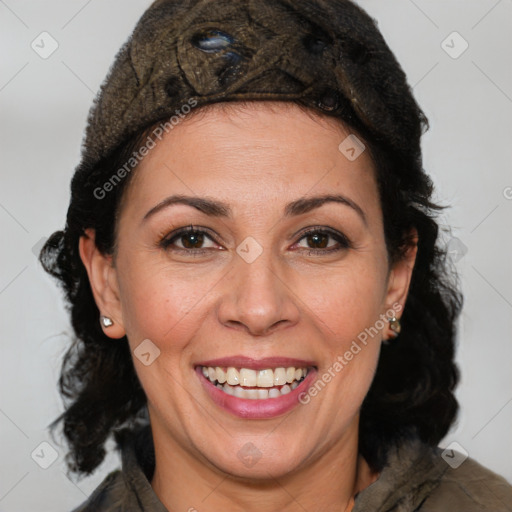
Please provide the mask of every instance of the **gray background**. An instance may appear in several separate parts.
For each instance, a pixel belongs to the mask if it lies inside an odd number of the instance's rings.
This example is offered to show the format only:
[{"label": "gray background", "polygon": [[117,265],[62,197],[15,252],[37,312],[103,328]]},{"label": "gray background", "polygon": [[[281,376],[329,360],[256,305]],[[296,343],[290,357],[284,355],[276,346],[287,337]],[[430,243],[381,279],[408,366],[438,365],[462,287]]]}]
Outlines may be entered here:
[{"label": "gray background", "polygon": [[[0,0],[0,143],[1,153],[0,224],[2,236],[0,275],[0,327],[2,354],[0,361],[0,427],[1,439],[0,512],[68,511],[81,502],[120,461],[114,452],[93,476],[73,483],[65,476],[63,459],[65,447],[51,439],[45,427],[63,410],[56,386],[61,360],[71,332],[61,294],[53,280],[42,271],[34,255],[47,235],[63,227],[69,196],[69,182],[78,160],[88,108],[116,53],[147,6],[150,0]],[[445,447],[455,441],[475,459],[512,481],[512,339],[512,244],[511,239],[512,215],[511,128],[512,100],[512,0],[360,0],[360,4],[378,21],[380,28],[404,69],[417,99],[431,121],[431,129],[423,139],[426,170],[431,174],[437,189],[436,199],[451,206],[439,220],[453,229],[442,238],[451,248],[454,266],[459,270],[466,303],[459,324],[460,334],[457,358],[463,377],[457,393],[462,409],[457,423],[441,445]],[[50,39],[41,40],[44,30],[60,45],[46,60],[30,47],[34,40],[40,51],[52,49]],[[39,466],[51,463],[54,449],[58,458],[46,470]],[[39,444],[46,441],[54,448]]]}]

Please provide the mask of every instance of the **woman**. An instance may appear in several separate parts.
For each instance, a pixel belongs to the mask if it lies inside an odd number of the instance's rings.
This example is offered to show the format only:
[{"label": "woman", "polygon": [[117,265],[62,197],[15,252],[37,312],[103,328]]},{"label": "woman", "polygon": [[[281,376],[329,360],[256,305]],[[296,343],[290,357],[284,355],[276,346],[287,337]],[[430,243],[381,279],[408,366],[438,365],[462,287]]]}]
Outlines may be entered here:
[{"label": "woman", "polygon": [[60,384],[69,406],[60,418],[70,447],[69,469],[89,475],[103,461],[105,441],[113,434],[122,452],[123,469],[110,474],[78,511],[119,510],[359,511],[510,510],[512,489],[504,479],[468,458],[455,469],[436,447],[456,418],[457,405],[453,392],[458,376],[454,361],[455,324],[463,300],[445,268],[443,251],[438,247],[432,182],[422,169],[420,138],[427,121],[412,96],[401,69],[370,17],[350,1],[295,0],[231,2],[156,0],[143,16],[127,44],[121,49],[90,114],[81,162],[75,173],[65,230],[54,233],[40,253],[44,268],[61,281],[69,301],[76,342],[65,358]]}]

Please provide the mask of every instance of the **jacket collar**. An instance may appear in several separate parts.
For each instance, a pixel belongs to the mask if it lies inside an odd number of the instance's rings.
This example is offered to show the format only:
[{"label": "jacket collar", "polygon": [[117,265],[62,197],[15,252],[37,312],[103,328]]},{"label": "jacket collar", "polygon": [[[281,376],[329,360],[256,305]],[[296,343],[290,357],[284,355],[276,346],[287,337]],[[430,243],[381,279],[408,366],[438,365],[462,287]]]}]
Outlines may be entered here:
[{"label": "jacket collar", "polygon": [[355,505],[352,512],[385,512],[393,510],[393,512],[411,512],[417,510],[438,484],[442,476],[448,468],[448,464],[441,458],[439,448],[433,448],[423,443],[418,438],[414,438],[403,442],[400,446],[392,448],[388,453],[388,461],[377,480],[358,494],[355,500]]},{"label": "jacket collar", "polygon": [[[155,463],[154,454],[154,447],[150,427],[148,424],[123,441],[121,448],[122,468],[122,472],[126,486],[130,496],[127,500],[131,507],[136,504],[141,511],[168,512],[154,491],[150,483],[154,472]],[[134,510],[132,508],[126,510]]]}]

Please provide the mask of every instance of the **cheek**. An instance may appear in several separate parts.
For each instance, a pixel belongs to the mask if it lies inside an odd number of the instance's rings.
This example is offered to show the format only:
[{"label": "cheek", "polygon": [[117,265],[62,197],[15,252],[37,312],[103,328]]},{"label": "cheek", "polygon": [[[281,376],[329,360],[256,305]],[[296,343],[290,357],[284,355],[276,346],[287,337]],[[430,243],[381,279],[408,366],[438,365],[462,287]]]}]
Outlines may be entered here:
[{"label": "cheek", "polygon": [[[331,415],[341,414],[340,421],[344,421],[345,415],[355,414],[363,400],[372,381],[378,361],[382,331],[384,324],[380,316],[385,288],[385,267],[378,264],[378,258],[369,257],[356,260],[332,273],[329,278],[320,280],[303,279],[300,294],[311,313],[317,337],[322,341],[320,379],[324,381],[331,392],[324,396],[324,400],[332,400]],[[343,411],[339,410],[339,404],[343,402]]]},{"label": "cheek", "polygon": [[124,278],[120,287],[124,324],[131,344],[136,344],[137,340],[150,339],[157,345],[161,345],[167,340],[173,340],[166,349],[173,350],[182,349],[200,324],[197,317],[201,314],[201,304],[211,287],[205,277],[199,274],[193,275],[173,270],[161,264],[155,265],[148,261],[140,261],[136,258],[127,259],[124,265],[120,264],[121,274]]},{"label": "cheek", "polygon": [[[311,306],[312,317],[322,344],[321,358],[322,364],[319,370],[319,378],[329,390],[323,397],[332,406],[326,408],[329,417],[340,416],[335,425],[345,424],[347,417],[352,417],[361,405],[374,377],[380,351],[380,343],[384,324],[380,318],[383,285],[380,273],[375,269],[366,268],[366,272],[340,272],[322,286],[321,299],[318,293],[310,292],[311,296],[304,301]],[[317,390],[323,387],[318,383]]]},{"label": "cheek", "polygon": [[314,314],[319,321],[317,325],[321,327],[324,335],[332,344],[346,343],[349,338],[356,337],[361,331],[375,324],[379,317],[385,290],[385,272],[382,266],[360,258],[357,262],[355,257],[352,262],[347,262],[345,266],[330,270],[328,276],[324,274],[321,279],[303,274],[297,282],[296,293]]}]

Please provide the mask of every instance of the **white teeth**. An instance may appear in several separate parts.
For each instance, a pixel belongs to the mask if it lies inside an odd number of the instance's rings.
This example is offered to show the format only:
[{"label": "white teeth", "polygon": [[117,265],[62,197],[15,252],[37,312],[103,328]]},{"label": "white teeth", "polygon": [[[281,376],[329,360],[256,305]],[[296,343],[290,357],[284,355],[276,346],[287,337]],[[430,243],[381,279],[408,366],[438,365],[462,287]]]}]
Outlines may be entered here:
[{"label": "white teeth", "polygon": [[238,386],[236,386],[235,388],[234,386],[234,391],[233,395],[236,397],[241,398],[245,398],[245,391],[242,387]]},{"label": "white teeth", "polygon": [[226,382],[227,379],[226,374],[220,367],[216,367],[216,377],[218,382],[222,384]]},{"label": "white teeth", "polygon": [[280,390],[276,388],[273,388],[269,390],[269,398],[278,398],[276,397],[282,396]]},{"label": "white teeth", "polygon": [[257,389],[248,389],[246,390],[245,391],[245,398],[252,399],[257,399],[259,398]]},{"label": "white teeth", "polygon": [[257,385],[259,387],[265,387],[263,388],[273,387],[274,383],[274,374],[272,370],[271,369],[267,369],[265,370],[261,370],[258,372]]},{"label": "white teeth", "polygon": [[227,393],[228,394],[233,395],[234,393],[234,388],[228,384],[226,382],[223,387],[223,391]]},{"label": "white teeth", "polygon": [[245,387],[249,387],[256,386],[257,378],[257,374],[255,370],[244,368],[240,370],[240,385],[244,386]]},{"label": "white teeth", "polygon": [[219,389],[226,393],[240,398],[251,399],[260,399],[275,398],[289,393],[298,386],[301,381],[307,374],[307,368],[283,367],[272,369],[255,370],[246,368],[239,368],[229,367],[226,369],[219,367],[202,367],[201,370],[203,375],[208,379]]},{"label": "white teeth", "polygon": [[290,385],[289,387],[287,383],[286,385],[282,386],[281,390],[281,394],[287,394],[292,391],[291,390]]},{"label": "white teeth", "polygon": [[258,394],[258,399],[265,399],[269,398],[269,390],[265,389],[259,389],[257,390]]},{"label": "white teeth", "polygon": [[239,373],[235,368],[231,367],[230,366],[227,370],[227,382],[228,384],[233,386],[239,384],[240,384],[240,378]]},{"label": "white teeth", "polygon": [[285,368],[276,368],[273,373],[274,373],[274,380],[273,384],[277,386],[279,385],[283,385],[287,383],[286,375],[286,371]]}]

